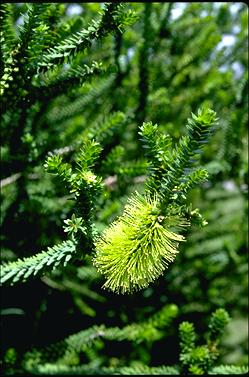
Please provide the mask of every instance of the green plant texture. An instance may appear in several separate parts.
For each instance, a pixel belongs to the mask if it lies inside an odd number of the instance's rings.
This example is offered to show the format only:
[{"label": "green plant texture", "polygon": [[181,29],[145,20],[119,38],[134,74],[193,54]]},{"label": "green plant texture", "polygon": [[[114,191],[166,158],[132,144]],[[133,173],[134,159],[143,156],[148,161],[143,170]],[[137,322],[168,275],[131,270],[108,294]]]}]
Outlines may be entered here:
[{"label": "green plant texture", "polygon": [[1,3],[0,9],[1,170],[1,280],[2,298],[1,314],[3,323],[1,367],[2,375],[203,375],[248,374],[248,253],[248,201],[248,11],[244,3],[88,3]]}]

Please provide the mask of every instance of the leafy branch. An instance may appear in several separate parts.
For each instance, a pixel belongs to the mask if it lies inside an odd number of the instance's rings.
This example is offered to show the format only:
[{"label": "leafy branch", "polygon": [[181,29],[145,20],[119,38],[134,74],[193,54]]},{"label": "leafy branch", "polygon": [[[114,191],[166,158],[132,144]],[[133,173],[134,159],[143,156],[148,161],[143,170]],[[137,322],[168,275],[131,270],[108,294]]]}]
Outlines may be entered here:
[{"label": "leafy branch", "polygon": [[[188,135],[181,138],[178,144],[174,149],[170,148],[171,142],[169,136],[160,135],[153,123],[144,123],[140,132],[151,167],[151,175],[148,181],[146,194],[143,196],[137,193],[133,194],[129,199],[122,215],[108,228],[104,231],[102,235],[96,242],[96,252],[93,258],[93,263],[106,278],[103,287],[119,293],[129,293],[147,287],[149,283],[158,278],[175,258],[178,252],[179,242],[185,241],[185,237],[178,233],[190,225],[191,215],[186,205],[186,193],[189,189],[207,178],[207,172],[199,169],[190,175],[186,175],[185,171],[190,168],[202,147],[207,141],[211,128],[217,120],[215,112],[209,109],[198,110],[198,115],[191,114],[193,119],[189,119],[187,125]],[[199,221],[204,225],[204,221],[200,216]],[[195,218],[197,219],[196,213],[192,212]]]},{"label": "leafy branch", "polygon": [[61,44],[49,49],[47,53],[42,56],[42,60],[38,64],[40,72],[44,72],[50,68],[63,63],[67,62],[69,58],[76,55],[78,52],[90,47],[94,40],[100,39],[110,32],[117,30],[122,30],[123,27],[132,24],[136,20],[136,16],[131,10],[126,13],[123,12],[123,5],[116,3],[111,3],[109,4],[105,4],[101,19],[97,21],[93,20],[86,30],[84,29],[63,41]]},{"label": "leafy branch", "polygon": [[75,244],[70,240],[62,242],[61,244],[50,247],[45,251],[43,251],[33,256],[22,259],[18,259],[17,261],[11,262],[1,267],[1,284],[7,283],[12,285],[18,282],[25,282],[28,278],[41,275],[49,271],[53,270],[60,265],[66,266],[69,261],[74,257],[76,249]]}]

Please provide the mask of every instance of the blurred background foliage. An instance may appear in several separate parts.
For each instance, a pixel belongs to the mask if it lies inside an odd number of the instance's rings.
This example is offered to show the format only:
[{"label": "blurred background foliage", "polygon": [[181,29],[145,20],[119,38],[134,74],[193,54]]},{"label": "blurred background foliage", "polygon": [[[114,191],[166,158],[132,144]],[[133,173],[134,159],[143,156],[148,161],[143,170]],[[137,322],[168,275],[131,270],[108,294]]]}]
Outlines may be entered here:
[{"label": "blurred background foliage", "polygon": [[[138,134],[138,128],[144,120],[156,123],[177,142],[186,131],[186,119],[201,106],[207,106],[215,110],[219,118],[219,124],[199,161],[209,171],[209,180],[199,188],[193,190],[189,199],[193,206],[200,208],[209,224],[203,229],[191,228],[176,260],[161,278],[144,290],[130,295],[118,295],[100,289],[104,281],[88,259],[81,265],[70,265],[40,279],[16,286],[2,289],[2,351],[7,372],[32,348],[45,347],[81,330],[100,324],[123,327],[133,322],[142,321],[166,304],[173,303],[180,309],[177,317],[161,339],[149,345],[143,342],[133,345],[125,341],[112,343],[98,339],[94,348],[86,350],[83,363],[98,359],[104,366],[130,365],[132,359],[151,365],[176,365],[179,357],[178,324],[184,321],[193,322],[198,334],[205,337],[211,313],[219,307],[225,308],[231,317],[231,321],[222,340],[220,363],[241,365],[247,363],[248,343],[247,330],[248,292],[247,236],[248,142],[247,124],[248,120],[248,9],[244,3],[199,2],[195,3],[127,3],[138,15],[137,21],[120,32],[95,41],[88,52],[79,52],[71,65],[91,65],[93,61],[101,61],[105,71],[78,85],[59,86],[50,94],[46,91],[31,104],[23,123],[18,114],[19,108],[13,107],[3,116],[1,158],[2,175],[1,188],[1,257],[3,262],[29,256],[64,239],[63,220],[71,216],[72,204],[65,192],[64,186],[44,171],[44,161],[50,151],[62,154],[65,160],[71,161],[81,145],[82,136],[90,136],[99,141],[104,149],[95,169],[104,179],[104,189],[97,202],[96,223],[101,231],[121,213],[128,195],[136,190],[143,192],[147,164]],[[98,16],[103,3],[51,3],[47,9],[48,29],[43,31],[47,45],[43,46],[44,50],[81,29]],[[12,3],[11,7],[13,18],[13,32],[17,37],[28,9],[28,3]],[[58,74],[55,70],[53,75],[44,76],[44,82],[56,80]],[[33,48],[40,44],[39,39],[33,41]],[[39,79],[34,74],[33,85]],[[65,63],[61,69],[68,70]]]}]

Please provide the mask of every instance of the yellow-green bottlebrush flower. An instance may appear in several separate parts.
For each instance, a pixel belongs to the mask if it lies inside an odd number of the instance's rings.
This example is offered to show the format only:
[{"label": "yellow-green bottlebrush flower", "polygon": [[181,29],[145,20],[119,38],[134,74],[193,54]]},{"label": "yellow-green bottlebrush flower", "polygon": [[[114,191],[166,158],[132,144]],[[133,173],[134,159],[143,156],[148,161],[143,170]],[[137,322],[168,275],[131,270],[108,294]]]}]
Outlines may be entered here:
[{"label": "yellow-green bottlebrush flower", "polygon": [[178,252],[177,248],[180,241],[184,241],[184,236],[175,233],[171,230],[172,226],[184,226],[188,224],[177,215],[166,216],[160,213],[159,199],[155,196],[154,198],[144,197],[137,193],[129,199],[122,216],[109,227],[104,232],[101,238],[96,241],[96,253],[93,260],[94,264],[97,268],[107,279],[103,287],[118,293],[127,293],[147,287],[149,283],[155,280],[167,267],[169,263],[173,261]]}]

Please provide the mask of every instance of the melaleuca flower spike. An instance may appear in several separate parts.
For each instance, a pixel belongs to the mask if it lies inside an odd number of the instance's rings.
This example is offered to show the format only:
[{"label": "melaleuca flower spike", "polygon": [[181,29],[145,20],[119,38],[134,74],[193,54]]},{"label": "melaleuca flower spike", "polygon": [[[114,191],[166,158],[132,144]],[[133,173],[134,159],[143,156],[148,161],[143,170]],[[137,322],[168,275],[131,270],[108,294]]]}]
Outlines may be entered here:
[{"label": "melaleuca flower spike", "polygon": [[[146,287],[163,273],[169,263],[173,261],[178,251],[178,246],[179,242],[184,241],[184,237],[171,230],[171,225],[175,226],[176,218],[172,216],[172,225],[170,219],[170,215],[167,217],[160,213],[160,204],[157,197],[150,198],[149,196],[145,197],[135,193],[128,201],[122,216],[107,229],[96,243],[96,253],[94,257],[93,262],[97,268],[107,279],[103,287],[119,293],[129,293]],[[183,226],[187,225],[186,221],[178,217],[178,225]]]},{"label": "melaleuca flower spike", "polygon": [[216,113],[210,109],[203,109],[198,111],[197,116],[192,113],[192,118],[188,120],[187,126],[188,134],[180,139],[178,145],[172,150],[170,137],[163,138],[152,123],[144,123],[140,133],[151,164],[150,175],[146,195],[142,196],[137,193],[129,199],[122,216],[110,226],[96,242],[96,251],[93,262],[97,268],[107,279],[103,286],[115,292],[125,293],[144,288],[161,275],[171,262],[175,259],[178,249],[179,242],[184,241],[184,237],[178,233],[178,229],[190,225],[186,219],[187,206],[185,194],[191,187],[206,179],[207,173],[202,170],[197,170],[186,176],[186,168],[191,168],[195,161],[195,156],[199,154],[210,133],[211,128],[217,122]]}]

